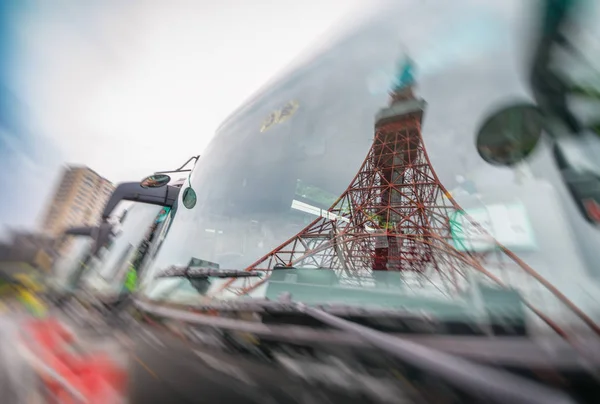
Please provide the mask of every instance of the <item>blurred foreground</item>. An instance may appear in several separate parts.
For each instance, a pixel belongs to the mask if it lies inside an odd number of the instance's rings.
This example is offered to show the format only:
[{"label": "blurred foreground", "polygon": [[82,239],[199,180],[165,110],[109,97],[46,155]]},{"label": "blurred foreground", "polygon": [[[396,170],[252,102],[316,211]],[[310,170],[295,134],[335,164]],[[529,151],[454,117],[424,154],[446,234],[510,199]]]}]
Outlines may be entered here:
[{"label": "blurred foreground", "polygon": [[75,323],[72,318],[59,313],[55,310],[46,311],[44,306],[48,303],[38,299],[35,309],[39,312],[32,315],[33,302],[29,299],[25,308],[23,299],[3,299],[3,312],[0,317],[0,389],[3,395],[2,403],[118,403],[125,402],[126,393],[128,360],[125,351],[125,340],[116,333],[109,337],[101,337]]}]

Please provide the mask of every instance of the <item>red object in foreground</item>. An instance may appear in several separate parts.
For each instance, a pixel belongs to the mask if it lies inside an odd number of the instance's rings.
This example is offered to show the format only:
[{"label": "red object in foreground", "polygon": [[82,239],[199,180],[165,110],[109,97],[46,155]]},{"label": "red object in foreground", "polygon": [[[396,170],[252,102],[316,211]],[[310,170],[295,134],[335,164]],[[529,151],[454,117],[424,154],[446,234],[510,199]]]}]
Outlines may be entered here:
[{"label": "red object in foreground", "polygon": [[[127,383],[127,375],[125,370],[120,367],[104,353],[97,353],[88,355],[73,353],[68,350],[70,344],[74,343],[74,337],[58,320],[51,319],[47,320],[40,320],[29,323],[26,328],[32,337],[31,343],[33,352],[39,354],[38,358],[50,369],[56,374],[54,376],[43,371],[42,378],[45,386],[55,402],[68,404],[81,402],[63,383],[66,382],[73,389],[80,393],[86,403],[100,403],[115,402],[115,396],[124,396]],[[65,382],[56,379],[56,375],[60,376]]]}]

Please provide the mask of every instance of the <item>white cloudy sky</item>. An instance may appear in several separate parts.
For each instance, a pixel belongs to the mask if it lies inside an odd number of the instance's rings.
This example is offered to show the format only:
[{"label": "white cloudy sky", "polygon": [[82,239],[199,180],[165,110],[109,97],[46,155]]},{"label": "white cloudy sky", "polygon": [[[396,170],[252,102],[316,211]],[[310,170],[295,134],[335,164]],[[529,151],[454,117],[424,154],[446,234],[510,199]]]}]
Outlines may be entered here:
[{"label": "white cloudy sky", "polygon": [[[193,155],[200,154],[221,121],[254,92],[298,57],[324,40],[323,35],[355,22],[376,9],[377,0],[226,0],[215,2],[206,0],[132,1],[100,1],[60,0],[49,2],[39,0],[24,3],[13,20],[14,30],[12,38],[16,52],[11,89],[27,110],[28,126],[35,136],[47,138],[55,148],[56,162],[48,167],[38,182],[36,194],[42,197],[38,202],[29,201],[28,212],[19,212],[26,219],[12,220],[11,225],[32,224],[31,216],[39,216],[42,200],[49,195],[58,175],[59,162],[86,164],[114,182],[139,179],[155,170],[175,168]],[[17,175],[30,176],[35,172],[20,171]]]},{"label": "white cloudy sky", "polygon": [[153,170],[173,167],[202,150],[218,124],[236,107],[272,76],[284,67],[311,43],[315,41],[339,19],[364,7],[365,0],[254,1],[232,0],[217,2],[200,0],[178,1],[164,2],[149,1],[113,2],[100,6],[91,2],[63,1],[63,7],[41,3],[23,20],[24,60],[30,65],[23,80],[27,82],[23,94],[37,125],[62,150],[66,161],[86,164],[115,182],[135,178]]}]

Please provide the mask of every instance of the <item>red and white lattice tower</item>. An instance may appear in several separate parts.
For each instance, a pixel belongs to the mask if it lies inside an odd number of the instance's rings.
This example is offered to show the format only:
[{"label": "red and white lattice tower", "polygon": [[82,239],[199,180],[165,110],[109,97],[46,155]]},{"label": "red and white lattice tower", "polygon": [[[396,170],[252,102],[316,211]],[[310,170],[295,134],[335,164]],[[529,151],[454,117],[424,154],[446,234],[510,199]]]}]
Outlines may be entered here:
[{"label": "red and white lattice tower", "polygon": [[[315,220],[300,232],[249,266],[246,270],[270,271],[278,267],[313,268],[328,268],[336,271],[342,283],[366,286],[375,282],[383,271],[401,271],[407,288],[416,293],[436,293],[441,296],[456,297],[466,290],[475,273],[477,278],[502,286],[507,286],[498,273],[487,269],[495,254],[501,254],[523,273],[548,291],[568,309],[600,335],[600,330],[590,319],[557,290],[510,251],[498,243],[480,226],[468,217],[479,234],[471,237],[481,237],[497,246],[494,252],[485,254],[465,252],[468,248],[457,249],[452,238],[451,219],[456,212],[464,212],[441,183],[432,167],[421,134],[421,124],[426,103],[414,96],[412,86],[392,91],[389,106],[377,113],[373,143],[362,165],[347,189],[328,210],[326,215]],[[243,295],[253,291],[269,279],[248,278],[228,281],[219,291]],[[558,325],[525,301],[530,308],[557,332],[564,334]],[[462,242],[471,243],[481,241],[472,238]]]}]

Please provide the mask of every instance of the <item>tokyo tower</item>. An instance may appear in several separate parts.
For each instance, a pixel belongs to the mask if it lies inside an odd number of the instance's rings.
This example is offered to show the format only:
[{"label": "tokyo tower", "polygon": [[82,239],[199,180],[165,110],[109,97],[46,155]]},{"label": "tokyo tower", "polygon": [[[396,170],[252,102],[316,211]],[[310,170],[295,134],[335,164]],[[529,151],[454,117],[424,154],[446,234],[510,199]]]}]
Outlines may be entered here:
[{"label": "tokyo tower", "polygon": [[[410,62],[403,66],[397,85],[391,90],[389,104],[376,115],[374,140],[364,161],[348,187],[322,217],[315,220],[297,234],[249,266],[246,271],[271,271],[283,268],[318,268],[334,269],[342,284],[358,286],[386,282],[387,274],[396,273],[410,292],[453,298],[467,290],[474,280],[502,287],[509,287],[498,271],[488,269],[495,256],[501,256],[522,274],[537,284],[596,333],[600,334],[598,326],[555,288],[506,248],[501,245],[481,226],[468,216],[447,191],[438,178],[430,162],[420,129],[427,102],[414,95]],[[466,216],[472,230],[457,242],[467,245],[484,241],[495,245],[493,252],[475,253],[468,248],[457,248],[456,223],[452,221],[458,211]],[[268,281],[268,276],[263,278],[247,278],[229,281],[219,290],[244,296]],[[565,337],[567,332],[525,299],[524,303],[547,325]]]}]

